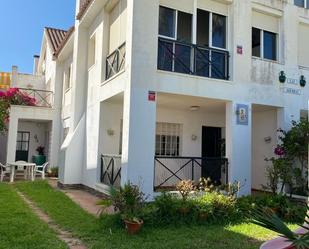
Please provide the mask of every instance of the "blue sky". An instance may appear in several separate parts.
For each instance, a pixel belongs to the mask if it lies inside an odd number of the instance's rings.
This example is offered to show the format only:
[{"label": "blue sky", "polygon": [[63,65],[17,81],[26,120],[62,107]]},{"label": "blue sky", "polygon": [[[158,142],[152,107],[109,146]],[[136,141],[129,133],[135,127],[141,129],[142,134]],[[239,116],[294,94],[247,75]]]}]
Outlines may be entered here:
[{"label": "blue sky", "polygon": [[74,24],[75,8],[75,0],[0,0],[0,72],[10,72],[12,65],[17,65],[20,72],[31,73],[33,65],[33,54],[39,54],[44,27],[48,26],[63,29],[67,29]]}]

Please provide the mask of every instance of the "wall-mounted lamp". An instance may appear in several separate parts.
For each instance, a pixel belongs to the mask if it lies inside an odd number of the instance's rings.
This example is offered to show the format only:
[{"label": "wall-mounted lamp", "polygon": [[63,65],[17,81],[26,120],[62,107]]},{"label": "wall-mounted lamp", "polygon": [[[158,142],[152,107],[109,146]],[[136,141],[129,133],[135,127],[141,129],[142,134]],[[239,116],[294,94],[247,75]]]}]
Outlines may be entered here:
[{"label": "wall-mounted lamp", "polygon": [[35,142],[38,143],[39,143],[38,137],[35,133],[34,138]]},{"label": "wall-mounted lamp", "polygon": [[271,143],[272,139],[270,136],[264,138],[265,143]]},{"label": "wall-mounted lamp", "polygon": [[196,141],[198,137],[196,137],[198,136],[193,134],[191,137],[192,141]]},{"label": "wall-mounted lamp", "polygon": [[301,87],[305,87],[306,83],[306,79],[304,75],[301,75],[300,78],[300,85]]},{"label": "wall-mounted lamp", "polygon": [[286,81],[286,76],[284,71],[280,71],[279,76],[279,82],[281,83],[285,83]]},{"label": "wall-mounted lamp", "polygon": [[108,128],[107,133],[109,136],[113,136],[115,133],[113,129],[109,129]]}]

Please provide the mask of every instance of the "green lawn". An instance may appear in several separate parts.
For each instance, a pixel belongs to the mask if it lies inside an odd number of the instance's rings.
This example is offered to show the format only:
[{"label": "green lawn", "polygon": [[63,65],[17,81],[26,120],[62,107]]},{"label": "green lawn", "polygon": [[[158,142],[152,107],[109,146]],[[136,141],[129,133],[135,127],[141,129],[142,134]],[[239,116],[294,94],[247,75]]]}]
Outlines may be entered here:
[{"label": "green lawn", "polygon": [[17,194],[15,190],[12,186],[4,184],[0,184],[0,249],[63,249],[67,246],[59,240],[53,232],[53,231],[49,229],[47,225],[38,218],[34,214]]},{"label": "green lawn", "polygon": [[271,238],[275,235],[266,230],[251,224],[243,224],[226,226],[212,225],[205,226],[173,227],[159,228],[145,227],[139,235],[135,236],[128,236],[122,228],[114,225],[109,226],[107,220],[100,220],[82,210],[79,206],[74,203],[64,194],[51,188],[46,182],[36,182],[34,183],[19,183],[15,185],[19,190],[23,192],[30,198],[63,228],[70,231],[75,235],[81,238],[89,248],[108,249],[113,248],[122,249],[126,248],[145,249],[175,248],[180,249],[206,248],[213,249],[257,249],[266,240]]}]

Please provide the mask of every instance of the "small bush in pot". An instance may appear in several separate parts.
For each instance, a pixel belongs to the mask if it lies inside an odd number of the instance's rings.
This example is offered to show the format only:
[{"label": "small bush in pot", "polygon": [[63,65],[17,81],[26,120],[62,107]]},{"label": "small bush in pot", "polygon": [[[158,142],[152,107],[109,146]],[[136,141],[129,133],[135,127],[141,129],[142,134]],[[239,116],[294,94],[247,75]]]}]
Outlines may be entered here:
[{"label": "small bush in pot", "polygon": [[49,177],[53,177],[57,178],[58,177],[58,173],[59,169],[58,167],[51,167],[53,168],[49,168],[47,172]]},{"label": "small bush in pot", "polygon": [[145,196],[143,192],[141,192],[138,186],[134,185],[129,182],[122,187],[118,189],[111,189],[111,200],[112,204],[115,208],[115,210],[119,212],[126,226],[126,228],[129,234],[134,234],[138,233],[141,228],[143,224],[143,220],[141,219],[142,213],[143,208],[145,203]]}]

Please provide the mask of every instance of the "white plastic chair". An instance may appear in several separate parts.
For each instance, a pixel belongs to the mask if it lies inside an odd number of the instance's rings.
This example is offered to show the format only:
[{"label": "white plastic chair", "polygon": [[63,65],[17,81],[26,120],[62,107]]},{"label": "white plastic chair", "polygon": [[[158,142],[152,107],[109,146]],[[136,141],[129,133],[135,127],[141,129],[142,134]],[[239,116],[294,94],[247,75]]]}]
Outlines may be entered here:
[{"label": "white plastic chair", "polygon": [[[29,173],[27,169],[27,167],[22,167],[22,166],[20,167],[16,166],[15,168],[15,172],[18,171],[24,171],[24,178],[26,181],[27,177],[27,176]],[[16,163],[23,164],[23,163],[27,163],[26,161],[20,160],[18,161],[16,161]]]},{"label": "white plastic chair", "polygon": [[45,180],[45,175],[46,169],[49,164],[49,162],[48,162],[44,163],[44,164],[40,166],[36,166],[35,171],[35,175],[36,177],[36,173],[42,174],[41,175],[43,180],[44,178]]},{"label": "white plastic chair", "polygon": [[3,182],[4,178],[5,175],[9,175],[8,167],[7,167],[4,165],[0,163],[0,182]]}]

